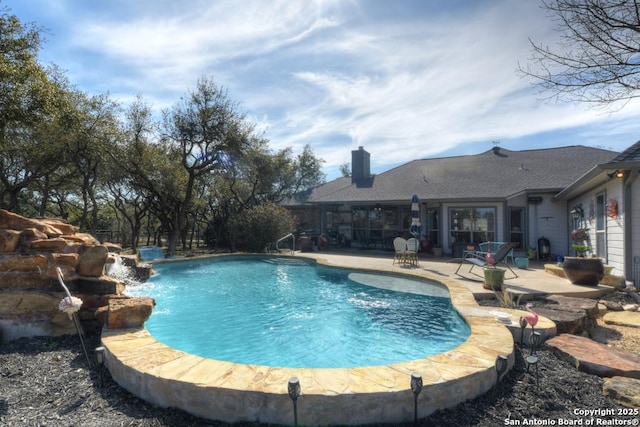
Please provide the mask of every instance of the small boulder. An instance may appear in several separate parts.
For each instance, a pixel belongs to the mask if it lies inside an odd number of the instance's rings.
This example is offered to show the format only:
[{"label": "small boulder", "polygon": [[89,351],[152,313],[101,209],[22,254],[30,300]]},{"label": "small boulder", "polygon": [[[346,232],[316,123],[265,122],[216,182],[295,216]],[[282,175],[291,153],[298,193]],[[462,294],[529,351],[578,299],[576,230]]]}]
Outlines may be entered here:
[{"label": "small boulder", "polygon": [[109,242],[105,242],[104,241],[103,246],[107,247],[108,251],[111,253],[120,254],[122,250],[122,246],[120,244]]},{"label": "small boulder", "polygon": [[61,265],[74,267],[74,268],[78,266],[79,259],[79,255],[74,253],[52,253],[50,255],[51,259],[51,263],[55,266]]},{"label": "small boulder", "polygon": [[20,241],[19,246],[28,248],[31,242],[35,240],[44,240],[48,239],[47,234],[35,228],[28,228],[21,231]]},{"label": "small boulder", "polygon": [[581,371],[591,374],[603,377],[608,377],[621,376],[640,379],[640,356],[635,354],[607,346],[596,342],[588,338],[569,334],[561,334],[547,341],[547,345],[551,347],[558,357],[568,361]]},{"label": "small boulder", "polygon": [[590,330],[594,325],[588,318],[584,310],[580,310],[572,311],[540,307],[536,307],[535,310],[538,314],[552,320],[556,325],[558,335],[562,333],[577,334],[586,330]]},{"label": "small boulder", "polygon": [[0,253],[12,253],[17,251],[19,245],[21,233],[15,230],[0,230]]},{"label": "small boulder", "polygon": [[46,255],[20,255],[16,256],[4,256],[0,257],[0,272],[38,272],[46,270],[48,262]]},{"label": "small boulder", "polygon": [[603,316],[603,321],[607,324],[612,324],[622,326],[633,327],[640,328],[640,313],[636,312],[628,311],[621,311],[619,312],[612,312],[608,313]]},{"label": "small boulder", "polygon": [[39,272],[13,272],[15,273],[0,272],[0,290],[50,290],[52,281],[51,278]]},{"label": "small boulder", "polygon": [[594,299],[571,297],[560,295],[550,295],[545,298],[548,302],[557,304],[559,310],[569,309],[569,311],[583,310],[587,315],[589,319],[597,319],[598,313],[598,302]]},{"label": "small boulder", "polygon": [[29,251],[35,251],[58,252],[62,252],[67,245],[67,241],[62,238],[54,238],[50,239],[39,239],[33,240],[27,243],[23,249]]},{"label": "small boulder", "polygon": [[615,376],[617,377],[608,378],[604,379],[603,386],[603,395],[611,398],[615,401],[624,406],[635,408],[640,408],[640,380],[632,378],[622,377]]},{"label": "small boulder", "polygon": [[101,277],[104,273],[104,267],[109,254],[107,248],[100,245],[94,246],[86,246],[80,250],[80,254],[78,270],[78,274],[81,276],[96,277]]},{"label": "small boulder", "polygon": [[619,303],[614,301],[602,301],[601,303],[605,306],[607,310],[612,311],[622,311],[622,304]]},{"label": "small boulder", "polygon": [[154,299],[149,297],[135,297],[133,298],[115,298],[109,300],[107,316],[107,327],[110,329],[120,329],[139,328],[143,326],[150,316],[155,305]]},{"label": "small boulder", "polygon": [[34,219],[34,221],[50,226],[60,231],[61,234],[65,235],[69,235],[77,233],[78,228],[61,219],[49,218],[41,218],[39,219]]},{"label": "small boulder", "polygon": [[99,277],[78,277],[74,280],[79,292],[88,294],[107,295],[122,295],[125,289],[125,284],[120,280],[106,275]]},{"label": "small boulder", "polygon": [[51,225],[46,223],[46,221],[35,219],[29,219],[3,209],[0,209],[0,229],[18,230],[19,231],[27,229],[35,229],[43,233],[49,237],[57,237],[63,234],[61,230]]}]

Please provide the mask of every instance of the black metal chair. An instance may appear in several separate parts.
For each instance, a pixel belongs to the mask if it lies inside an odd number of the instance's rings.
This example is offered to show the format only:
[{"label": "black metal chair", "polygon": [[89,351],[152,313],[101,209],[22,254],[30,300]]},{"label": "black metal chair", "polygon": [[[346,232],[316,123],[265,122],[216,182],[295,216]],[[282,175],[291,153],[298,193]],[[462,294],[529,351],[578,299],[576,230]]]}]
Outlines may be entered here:
[{"label": "black metal chair", "polygon": [[[512,242],[502,245],[493,256],[494,262],[496,266],[499,264],[507,268],[514,276],[508,279],[511,279],[519,277],[506,262],[508,256],[512,249],[518,246],[519,244]],[[466,257],[462,258],[455,273],[458,276],[465,277],[458,273],[464,263],[470,263],[471,267],[468,272],[482,278],[482,276],[472,271],[476,267],[483,267],[487,266],[487,260],[482,257],[478,257],[470,254]]]}]

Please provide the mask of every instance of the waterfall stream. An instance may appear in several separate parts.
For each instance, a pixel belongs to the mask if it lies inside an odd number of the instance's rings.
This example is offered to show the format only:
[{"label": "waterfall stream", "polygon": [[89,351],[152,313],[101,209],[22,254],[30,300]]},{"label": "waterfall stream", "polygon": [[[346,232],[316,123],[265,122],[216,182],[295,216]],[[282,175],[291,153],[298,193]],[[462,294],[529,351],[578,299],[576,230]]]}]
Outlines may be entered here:
[{"label": "waterfall stream", "polygon": [[106,265],[105,270],[107,275],[114,278],[124,282],[126,286],[134,286],[139,285],[142,283],[136,279],[135,270],[132,268],[126,265],[121,256],[114,254],[113,255],[115,262]]}]

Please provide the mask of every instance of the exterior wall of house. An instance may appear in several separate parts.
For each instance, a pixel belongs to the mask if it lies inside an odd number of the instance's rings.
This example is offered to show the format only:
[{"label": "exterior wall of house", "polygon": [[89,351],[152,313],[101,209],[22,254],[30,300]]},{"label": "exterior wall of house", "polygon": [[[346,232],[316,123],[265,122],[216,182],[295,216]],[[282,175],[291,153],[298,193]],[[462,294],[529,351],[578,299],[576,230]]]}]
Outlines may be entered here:
[{"label": "exterior wall of house", "polygon": [[[606,237],[604,242],[605,246],[603,260],[605,264],[614,268],[612,274],[624,276],[625,272],[624,247],[624,228],[625,212],[624,201],[622,195],[622,181],[617,179],[613,179],[568,202],[569,208],[581,206],[584,212],[584,218],[578,226],[587,229],[589,238],[587,243],[594,248],[589,255],[595,254],[597,249],[597,196],[603,196],[607,207],[610,205],[612,200],[617,203],[618,213],[615,218],[608,215],[605,208]],[[571,228],[579,228],[575,223]],[[573,257],[575,254],[572,249],[570,253]]]},{"label": "exterior wall of house", "polygon": [[[568,255],[568,225],[566,220],[567,214],[567,206],[565,202],[552,202],[553,194],[539,194],[535,193],[528,196],[528,201],[538,197],[543,199],[539,202],[533,202],[528,204],[528,222],[529,226],[528,243],[529,247],[538,250],[538,239],[543,238],[548,239],[550,244],[550,255]],[[550,261],[555,261],[555,259],[550,259]]]},{"label": "exterior wall of house", "polygon": [[[631,196],[632,206],[626,206],[624,212],[625,220],[631,221],[631,234],[629,237],[630,241],[627,243],[631,245],[631,254],[632,258],[629,262],[633,262],[635,257],[640,257],[640,177],[637,177],[633,183],[631,189]],[[633,274],[626,276],[627,281],[633,281],[634,279]],[[633,266],[627,268],[628,272],[633,273]],[[634,283],[637,285],[640,284],[640,277],[637,277],[638,283]]]},{"label": "exterior wall of house", "polygon": [[[446,253],[453,253],[452,232],[450,227],[449,208],[454,207],[496,207],[496,241],[505,241],[509,240],[510,233],[508,221],[509,207],[516,207],[525,208],[526,247],[538,249],[538,238],[545,237],[550,241],[551,253],[555,255],[566,255],[568,244],[568,225],[566,219],[567,211],[566,202],[552,202],[552,194],[535,194],[521,196],[510,200],[506,206],[502,202],[488,203],[443,203],[442,208],[443,247]],[[529,203],[529,197],[542,197],[541,203]],[[517,251],[524,255],[524,249]]]},{"label": "exterior wall of house", "polygon": [[625,209],[624,202],[622,181],[617,179],[609,182],[605,190],[607,206],[614,200],[617,205],[618,213],[616,217],[612,217],[607,214],[606,219],[607,250],[605,262],[608,265],[614,267],[613,274],[624,276],[625,270],[624,245],[625,247],[624,234]]}]

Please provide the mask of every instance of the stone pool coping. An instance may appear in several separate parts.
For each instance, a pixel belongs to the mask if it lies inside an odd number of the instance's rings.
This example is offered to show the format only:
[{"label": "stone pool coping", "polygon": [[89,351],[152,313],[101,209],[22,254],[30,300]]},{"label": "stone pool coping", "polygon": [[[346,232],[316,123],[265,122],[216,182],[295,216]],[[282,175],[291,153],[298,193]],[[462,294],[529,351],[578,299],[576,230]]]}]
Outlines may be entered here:
[{"label": "stone pool coping", "polygon": [[[453,406],[491,390],[496,382],[495,360],[500,355],[507,357],[509,370],[514,364],[514,342],[512,334],[506,326],[497,322],[490,309],[478,306],[471,292],[464,286],[451,279],[436,277],[420,272],[392,272],[396,274],[432,280],[449,288],[453,305],[469,324],[471,331],[468,341],[454,349],[431,357],[384,366],[327,369],[285,368],[240,364],[204,358],[173,349],[157,341],[146,329],[103,330],[102,343],[106,351],[105,363],[115,381],[136,396],[159,406],[179,408],[202,418],[231,422],[255,422],[293,425],[293,405],[287,391],[288,379],[295,376],[299,379],[302,393],[297,402],[298,422],[303,425],[398,423],[412,421],[414,414],[414,396],[410,388],[411,372],[419,372],[423,379],[423,388],[418,397],[418,414],[421,419],[437,410]],[[330,265],[321,259],[317,259],[318,264]],[[380,271],[391,272],[383,267]]]}]

